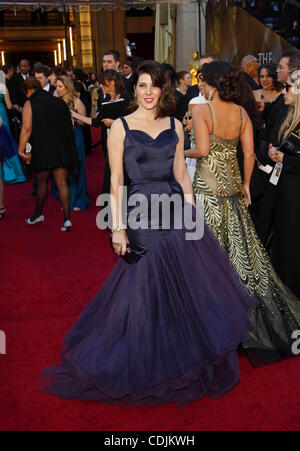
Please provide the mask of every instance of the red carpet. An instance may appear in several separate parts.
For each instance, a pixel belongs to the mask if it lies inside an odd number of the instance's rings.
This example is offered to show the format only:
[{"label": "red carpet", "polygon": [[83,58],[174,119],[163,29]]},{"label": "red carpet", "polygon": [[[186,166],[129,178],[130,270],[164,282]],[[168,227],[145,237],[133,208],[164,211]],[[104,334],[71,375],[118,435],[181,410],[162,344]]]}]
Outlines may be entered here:
[{"label": "red carpet", "polygon": [[0,303],[0,330],[5,331],[7,343],[6,354],[0,356],[0,430],[92,430],[115,431],[147,430],[151,431],[240,430],[300,430],[300,357],[259,369],[253,369],[245,357],[240,358],[241,380],[234,390],[218,400],[203,399],[193,403],[183,410],[179,410],[171,404],[153,408],[115,407],[95,402],[64,400],[39,393],[37,386],[37,377],[41,369],[57,362],[64,333],[76,319],[82,309],[106,278],[116,261],[109,244],[108,233],[98,230],[96,226],[97,209],[95,202],[101,188],[103,165],[102,151],[98,147],[87,159],[88,190],[92,201],[92,207],[85,211],[72,214],[73,229],[71,233],[62,233],[60,229],[63,218],[58,202],[49,196],[45,208],[46,223],[31,228],[25,224],[24,219],[32,214],[35,199],[28,195],[31,190],[31,182],[5,187],[5,203],[8,211],[0,224],[0,276],[1,280]]}]

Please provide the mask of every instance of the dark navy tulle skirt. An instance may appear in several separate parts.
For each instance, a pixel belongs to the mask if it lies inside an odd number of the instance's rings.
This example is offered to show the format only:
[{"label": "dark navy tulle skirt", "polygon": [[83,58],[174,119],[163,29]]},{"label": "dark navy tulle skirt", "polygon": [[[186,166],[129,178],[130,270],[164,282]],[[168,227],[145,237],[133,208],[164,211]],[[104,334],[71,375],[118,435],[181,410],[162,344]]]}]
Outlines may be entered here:
[{"label": "dark navy tulle skirt", "polygon": [[78,320],[65,335],[60,364],[42,371],[39,380],[40,390],[66,398],[85,400],[97,400],[108,403],[150,406],[170,402],[183,406],[206,395],[214,398],[222,395],[234,387],[239,380],[239,366],[237,352],[238,345],[247,338],[251,325],[248,314],[257,304],[235,273],[225,252],[205,225],[204,237],[196,241],[185,240],[185,229],[171,230],[158,240],[151,250],[136,263],[131,265],[120,259],[102,287],[82,312]]}]

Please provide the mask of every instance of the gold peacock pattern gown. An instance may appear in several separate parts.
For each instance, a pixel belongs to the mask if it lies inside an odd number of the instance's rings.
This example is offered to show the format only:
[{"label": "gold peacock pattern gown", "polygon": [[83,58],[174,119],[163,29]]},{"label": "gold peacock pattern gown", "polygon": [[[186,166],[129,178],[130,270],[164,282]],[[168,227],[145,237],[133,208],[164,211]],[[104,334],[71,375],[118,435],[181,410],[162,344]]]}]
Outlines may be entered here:
[{"label": "gold peacock pattern gown", "polygon": [[[256,232],[246,205],[241,194],[242,182],[236,155],[239,139],[228,140],[214,136],[213,131],[210,137],[210,151],[207,157],[198,158],[193,183],[194,194],[203,209],[205,221],[227,252],[230,259],[241,279],[251,292],[256,295],[260,303],[258,308],[252,313],[253,328],[250,332],[250,338],[243,345],[253,365],[256,366],[277,361],[293,356],[292,345],[295,340],[292,335],[295,330],[300,330],[300,302],[281,281],[271,265],[269,257]],[[209,104],[213,125],[214,129],[213,113]]]}]

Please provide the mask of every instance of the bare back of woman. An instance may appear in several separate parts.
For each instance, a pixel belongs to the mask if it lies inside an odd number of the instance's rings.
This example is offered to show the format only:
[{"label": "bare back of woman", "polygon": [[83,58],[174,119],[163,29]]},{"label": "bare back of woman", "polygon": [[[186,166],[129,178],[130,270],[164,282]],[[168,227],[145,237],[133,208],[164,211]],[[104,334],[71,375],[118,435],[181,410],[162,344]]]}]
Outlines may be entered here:
[{"label": "bare back of woman", "polygon": [[[232,102],[239,82],[239,77],[226,63],[218,62],[209,64],[214,72],[210,72],[209,67],[203,70],[203,74],[207,97],[211,97],[209,106],[199,105],[193,109],[193,124],[196,141],[196,146],[193,157],[197,157],[197,165],[193,185],[196,201],[202,205],[205,221],[225,250],[244,284],[258,299],[260,304],[253,317],[253,328],[250,333],[250,338],[243,344],[255,366],[280,360],[291,356],[291,333],[287,333],[300,324],[300,302],[282,283],[272,267],[269,257],[258,237],[246,205],[251,201],[249,191],[249,186],[254,163],[253,136],[252,125],[245,110]],[[237,145],[240,139],[244,157],[244,178],[242,182],[236,155]]]}]

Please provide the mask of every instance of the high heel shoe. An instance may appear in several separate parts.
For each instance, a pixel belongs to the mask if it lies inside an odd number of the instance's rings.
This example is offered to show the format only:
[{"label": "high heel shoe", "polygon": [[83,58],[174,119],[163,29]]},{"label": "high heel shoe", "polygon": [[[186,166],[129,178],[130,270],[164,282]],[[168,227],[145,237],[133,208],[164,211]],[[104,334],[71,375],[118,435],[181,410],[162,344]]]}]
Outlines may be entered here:
[{"label": "high heel shoe", "polygon": [[70,220],[66,220],[61,228],[61,231],[66,232],[71,231],[72,225],[71,221]]},{"label": "high heel shoe", "polygon": [[3,207],[0,209],[0,221],[2,219],[5,213],[6,209],[7,208]]},{"label": "high heel shoe", "polygon": [[44,222],[45,218],[44,219],[44,215],[40,215],[40,216],[33,220],[30,219],[32,218],[29,218],[25,219],[25,222],[29,225],[35,225],[35,224]]}]

